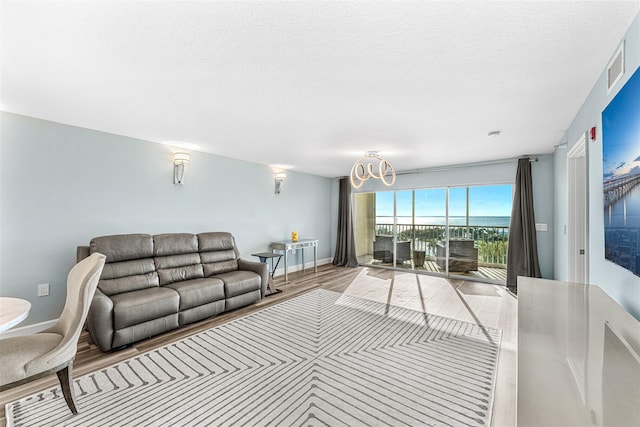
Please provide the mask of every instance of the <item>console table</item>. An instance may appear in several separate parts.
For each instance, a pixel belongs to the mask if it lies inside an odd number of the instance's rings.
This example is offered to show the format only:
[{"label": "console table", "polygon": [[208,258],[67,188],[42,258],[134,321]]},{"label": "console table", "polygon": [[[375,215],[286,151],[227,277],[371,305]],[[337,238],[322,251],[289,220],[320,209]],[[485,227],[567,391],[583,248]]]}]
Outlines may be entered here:
[{"label": "console table", "polygon": [[270,247],[274,250],[282,251],[284,256],[284,273],[285,283],[288,282],[288,252],[300,249],[302,253],[302,270],[305,271],[304,252],[304,248],[313,248],[314,260],[314,272],[317,272],[317,251],[318,239],[300,239],[294,243],[292,240],[286,241],[273,242]]}]

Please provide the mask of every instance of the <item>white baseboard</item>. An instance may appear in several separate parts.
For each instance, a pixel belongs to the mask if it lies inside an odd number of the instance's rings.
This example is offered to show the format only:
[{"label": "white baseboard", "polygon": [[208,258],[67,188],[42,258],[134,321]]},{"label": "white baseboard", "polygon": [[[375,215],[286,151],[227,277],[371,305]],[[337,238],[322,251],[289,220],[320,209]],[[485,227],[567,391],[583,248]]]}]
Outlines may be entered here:
[{"label": "white baseboard", "polygon": [[29,335],[37,333],[51,327],[56,323],[58,319],[55,319],[27,326],[13,328],[0,334],[0,339],[8,338],[12,337]]}]

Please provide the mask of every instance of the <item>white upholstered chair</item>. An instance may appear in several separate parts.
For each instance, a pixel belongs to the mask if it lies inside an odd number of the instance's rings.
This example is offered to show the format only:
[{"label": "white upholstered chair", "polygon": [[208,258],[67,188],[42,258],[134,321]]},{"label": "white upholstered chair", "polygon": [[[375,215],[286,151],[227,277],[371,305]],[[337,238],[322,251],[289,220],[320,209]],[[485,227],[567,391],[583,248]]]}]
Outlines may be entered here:
[{"label": "white upholstered chair", "polygon": [[73,415],[78,413],[75,401],[72,372],[72,363],[76,354],[78,340],[82,329],[105,262],[106,257],[98,252],[75,265],[70,271],[67,278],[67,295],[63,312],[54,326],[42,332],[25,336],[12,337],[0,340],[0,391],[22,384],[53,373],[57,373],[65,400]]}]

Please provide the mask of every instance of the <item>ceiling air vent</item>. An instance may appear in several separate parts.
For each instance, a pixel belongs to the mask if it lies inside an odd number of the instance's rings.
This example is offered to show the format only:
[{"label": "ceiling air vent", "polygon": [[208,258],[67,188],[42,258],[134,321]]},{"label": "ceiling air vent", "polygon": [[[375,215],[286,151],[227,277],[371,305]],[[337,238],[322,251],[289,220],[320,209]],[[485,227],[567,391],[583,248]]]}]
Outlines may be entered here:
[{"label": "ceiling air vent", "polygon": [[616,85],[616,83],[620,80],[624,73],[624,41],[610,63],[607,70],[608,78],[608,92]]}]

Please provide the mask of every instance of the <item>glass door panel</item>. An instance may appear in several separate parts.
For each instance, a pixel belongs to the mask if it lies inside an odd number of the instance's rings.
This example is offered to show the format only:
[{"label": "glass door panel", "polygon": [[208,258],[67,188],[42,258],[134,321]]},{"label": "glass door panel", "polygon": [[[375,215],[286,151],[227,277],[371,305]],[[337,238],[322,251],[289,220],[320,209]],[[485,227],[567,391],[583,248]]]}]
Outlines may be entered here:
[{"label": "glass door panel", "polygon": [[446,202],[446,189],[442,188],[436,188],[434,189],[422,189],[414,191],[415,228],[413,244],[414,258],[414,267],[419,270],[424,270],[434,272],[445,272],[445,261],[446,257],[445,250]]},{"label": "glass door panel", "polygon": [[448,233],[449,237],[447,266],[449,274],[462,274],[477,270],[477,249],[474,241],[471,237],[469,219],[469,187],[455,187],[449,189],[449,212]]},{"label": "glass door panel", "polygon": [[375,193],[375,231],[373,247],[373,256],[372,263],[390,266],[393,266],[393,256],[394,248],[393,244],[394,226],[395,217],[394,192],[389,191]]},{"label": "glass door panel", "polygon": [[412,243],[414,239],[415,216],[414,203],[414,191],[410,190],[396,191],[396,229],[395,256],[395,265],[399,268],[406,268],[410,269],[413,267],[412,260]]},{"label": "glass door panel", "polygon": [[506,271],[508,238],[512,205],[513,185],[502,185],[480,186],[469,187],[469,209],[470,237],[475,241],[475,245],[478,250],[478,262],[479,266],[497,270],[502,269]]}]

